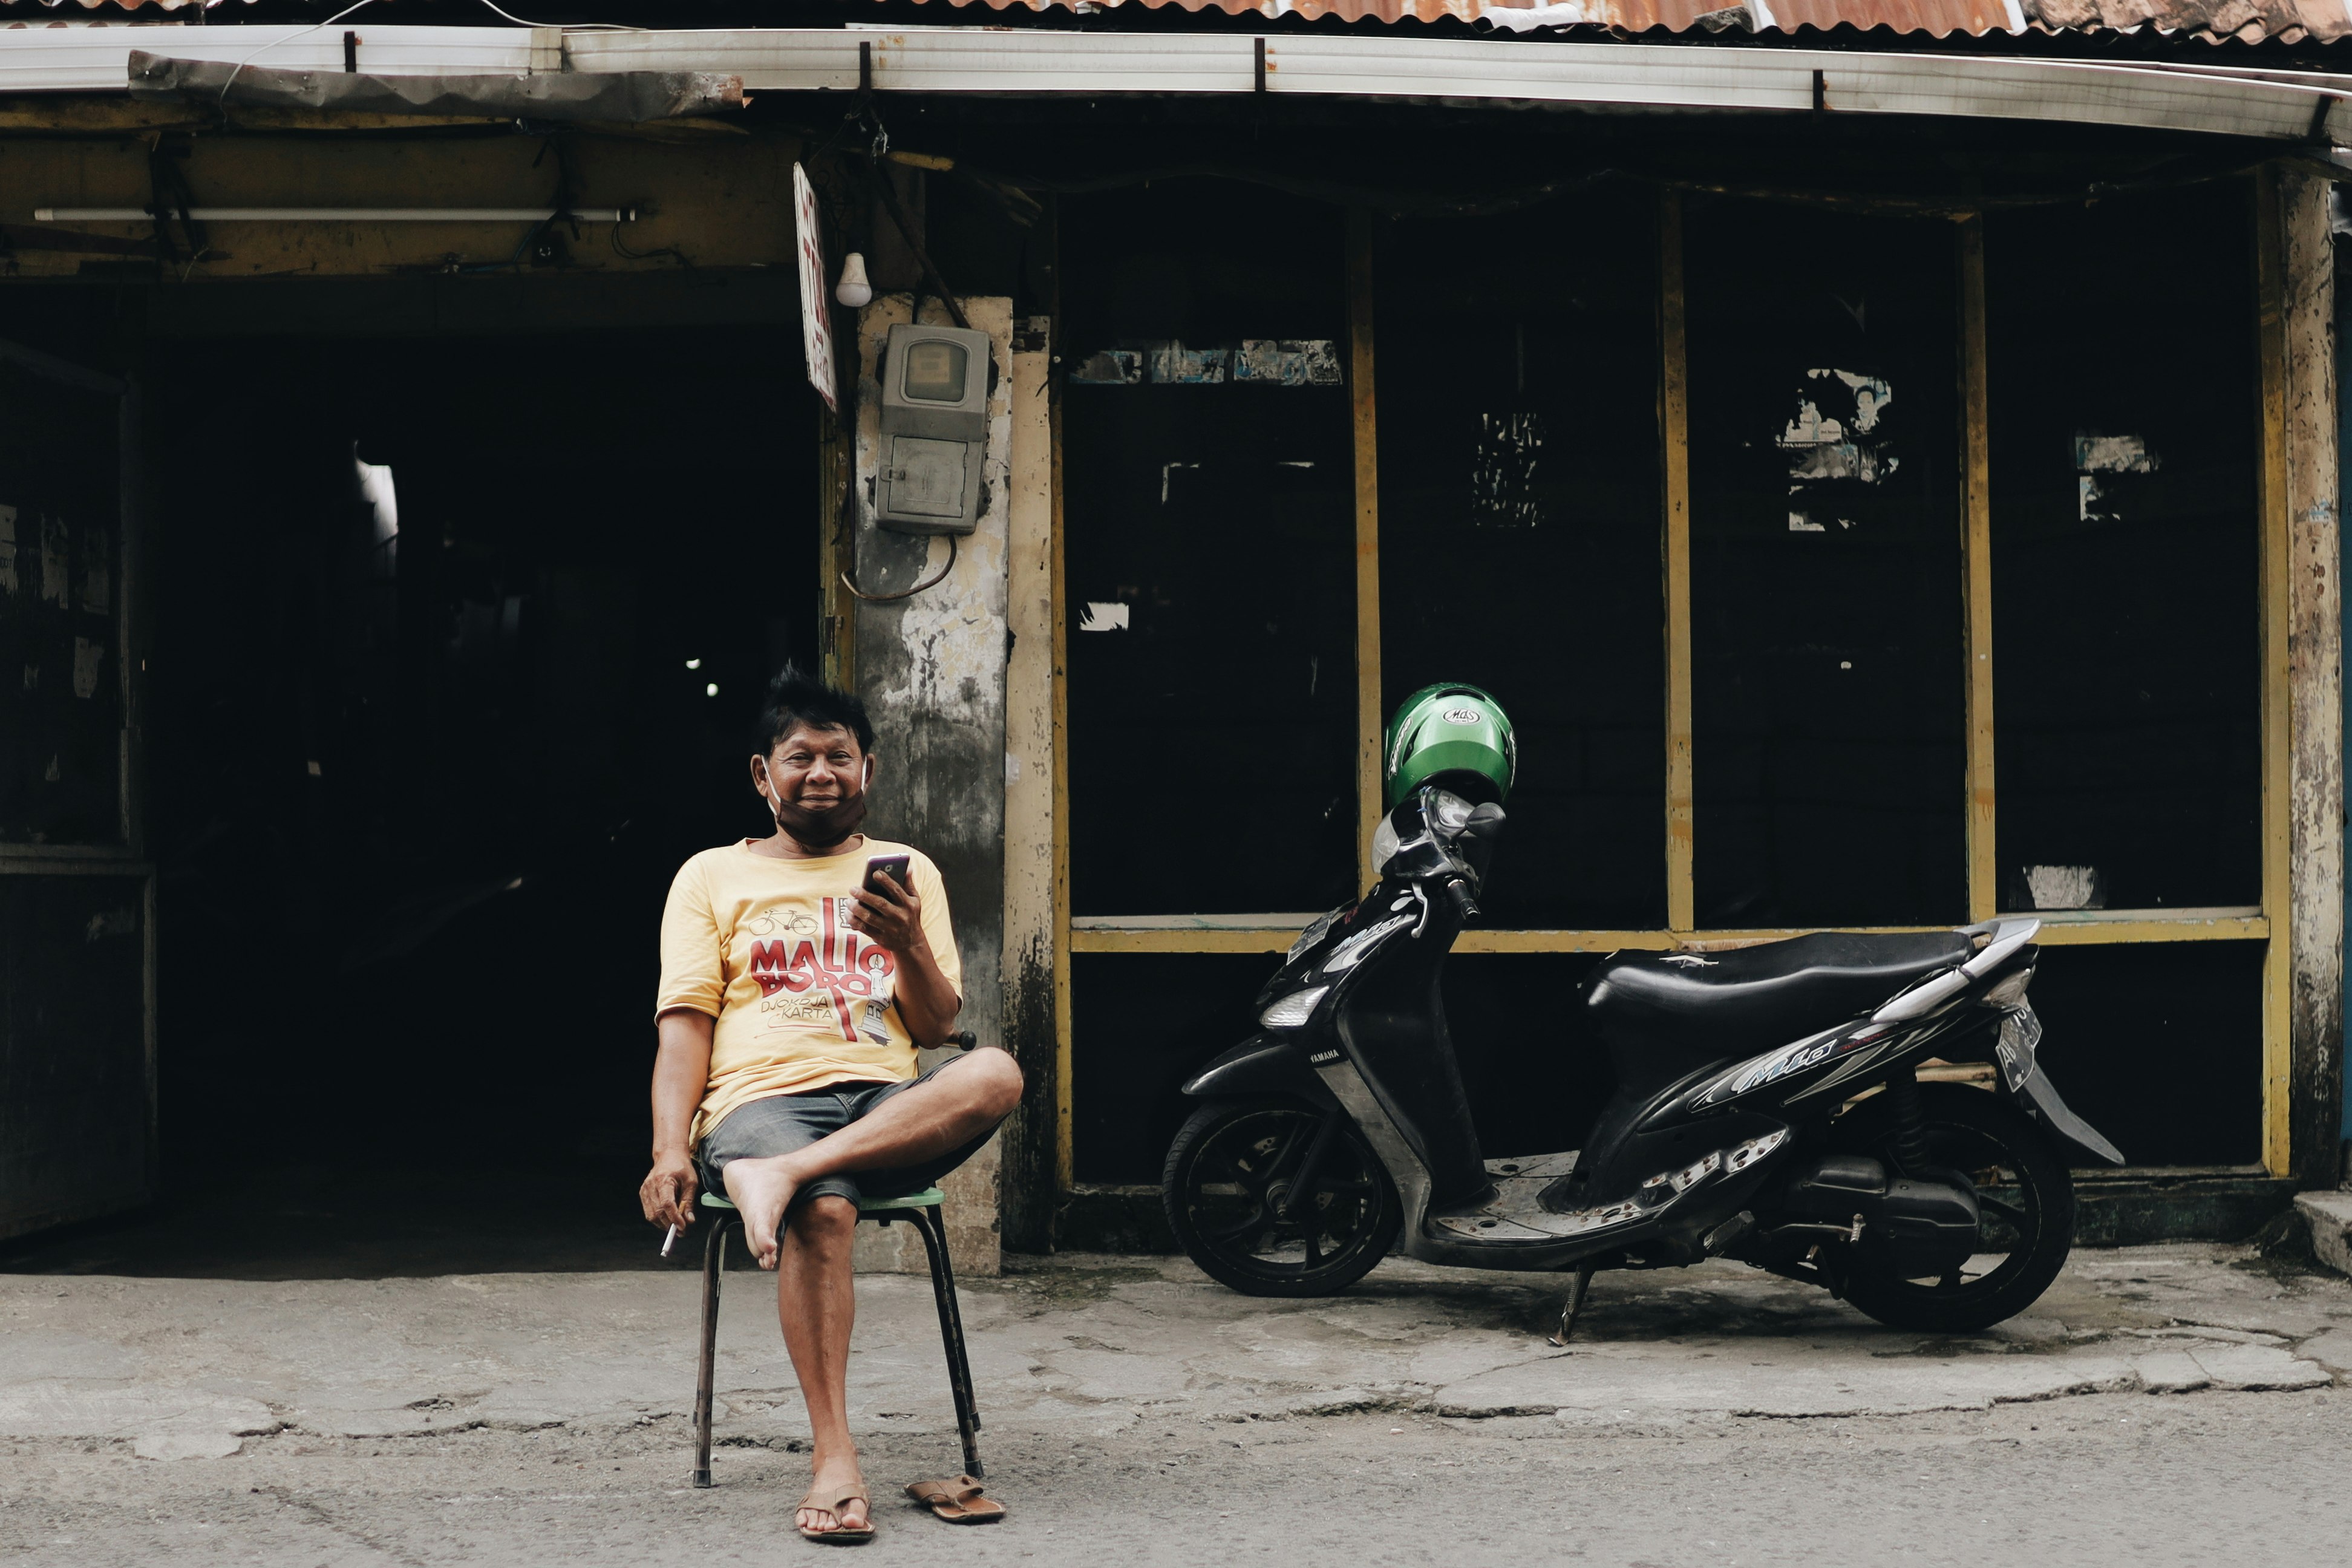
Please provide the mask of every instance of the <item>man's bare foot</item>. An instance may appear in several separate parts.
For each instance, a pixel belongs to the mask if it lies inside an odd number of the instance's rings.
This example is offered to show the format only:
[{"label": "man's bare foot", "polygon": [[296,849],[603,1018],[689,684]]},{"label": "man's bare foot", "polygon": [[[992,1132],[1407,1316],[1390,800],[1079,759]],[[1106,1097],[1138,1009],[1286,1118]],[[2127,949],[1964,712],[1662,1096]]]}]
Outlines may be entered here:
[{"label": "man's bare foot", "polygon": [[778,1266],[780,1226],[800,1183],[787,1170],[789,1156],[734,1159],[724,1167],[723,1176],[729,1197],[738,1208],[748,1241],[759,1267],[772,1271]]},{"label": "man's bare foot", "polygon": [[[824,1534],[840,1531],[863,1531],[871,1528],[866,1488],[855,1451],[841,1458],[825,1458],[815,1463],[808,1500],[796,1513],[796,1527],[803,1532]],[[841,1505],[837,1510],[829,1505],[836,1501]]]}]

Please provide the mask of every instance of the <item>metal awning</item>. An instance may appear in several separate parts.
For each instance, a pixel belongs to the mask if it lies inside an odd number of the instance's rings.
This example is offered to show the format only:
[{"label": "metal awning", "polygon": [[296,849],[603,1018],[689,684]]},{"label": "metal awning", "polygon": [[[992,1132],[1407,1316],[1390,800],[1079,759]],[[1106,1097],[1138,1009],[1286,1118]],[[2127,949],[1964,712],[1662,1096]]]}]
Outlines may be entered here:
[{"label": "metal awning", "polygon": [[742,108],[746,101],[740,79],[708,72],[646,70],[464,74],[381,74],[346,69],[304,69],[186,58],[133,49],[128,62],[130,95],[139,100],[436,117],[527,118],[540,121],[643,122]]},{"label": "metal awning", "polygon": [[[2284,142],[2352,142],[2352,75],[1946,53],[1691,47],[1674,44],[1599,43],[1548,37],[1448,37],[1403,29],[1328,34],[1130,34],[967,27],[604,31],[376,26],[368,29],[359,68],[375,78],[684,71],[737,78],[746,92],[856,92],[867,68],[874,89],[888,92],[992,96],[1297,94],[1337,98],[1614,110],[1895,114],[2111,125],[2243,136]],[[0,93],[128,91],[132,47],[163,42],[143,28],[0,28]],[[328,74],[344,70],[341,41],[333,32],[289,26],[172,29],[168,43],[175,58]]]}]

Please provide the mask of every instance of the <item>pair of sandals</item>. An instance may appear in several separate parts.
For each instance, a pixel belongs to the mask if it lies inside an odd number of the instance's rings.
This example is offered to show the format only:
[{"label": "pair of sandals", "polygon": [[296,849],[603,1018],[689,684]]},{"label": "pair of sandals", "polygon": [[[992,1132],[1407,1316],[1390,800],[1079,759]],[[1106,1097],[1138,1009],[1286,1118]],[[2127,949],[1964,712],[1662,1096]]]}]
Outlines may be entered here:
[{"label": "pair of sandals", "polygon": [[[983,1496],[982,1482],[968,1474],[944,1479],[910,1482],[905,1489],[908,1495],[929,1508],[936,1516],[948,1522],[962,1524],[991,1522],[1004,1516],[1005,1506]],[[858,1544],[873,1540],[877,1532],[871,1523],[857,1531],[837,1526],[850,1502],[866,1504],[870,1513],[870,1501],[862,1491],[847,1491],[830,1502],[821,1500],[813,1489],[797,1508],[832,1515],[837,1527],[829,1531],[796,1527],[805,1539],[836,1544]]]}]

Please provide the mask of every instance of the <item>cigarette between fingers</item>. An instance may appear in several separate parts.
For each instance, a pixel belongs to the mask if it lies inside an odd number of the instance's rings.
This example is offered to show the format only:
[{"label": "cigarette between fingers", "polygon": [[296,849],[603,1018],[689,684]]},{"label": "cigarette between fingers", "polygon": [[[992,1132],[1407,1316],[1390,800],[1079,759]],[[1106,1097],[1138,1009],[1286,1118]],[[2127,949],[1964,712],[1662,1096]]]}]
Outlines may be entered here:
[{"label": "cigarette between fingers", "polygon": [[667,1228],[667,1234],[660,1250],[660,1256],[666,1258],[670,1256],[673,1246],[679,1233],[679,1227],[675,1224],[671,1224]]}]

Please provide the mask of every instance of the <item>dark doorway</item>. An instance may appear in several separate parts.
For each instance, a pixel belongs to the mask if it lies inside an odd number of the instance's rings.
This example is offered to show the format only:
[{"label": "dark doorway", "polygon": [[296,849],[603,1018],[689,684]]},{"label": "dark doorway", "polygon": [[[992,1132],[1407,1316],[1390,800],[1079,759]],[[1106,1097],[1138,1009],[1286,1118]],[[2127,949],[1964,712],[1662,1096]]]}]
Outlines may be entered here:
[{"label": "dark doorway", "polygon": [[[158,888],[160,1119],[166,1185],[217,1186],[244,1170],[270,1172],[258,1209],[317,1234],[326,1217],[379,1225],[404,1209],[478,1228],[536,1168],[626,1226],[645,1155],[657,921],[667,882],[688,854],[763,826],[744,771],[744,739],[766,677],[788,658],[813,667],[817,649],[816,417],[787,331],[698,327],[436,338],[288,337],[150,344],[148,389],[154,633],[146,771]],[[472,1237],[454,1242],[467,1267],[563,1267],[541,1247],[498,1261]]]}]

